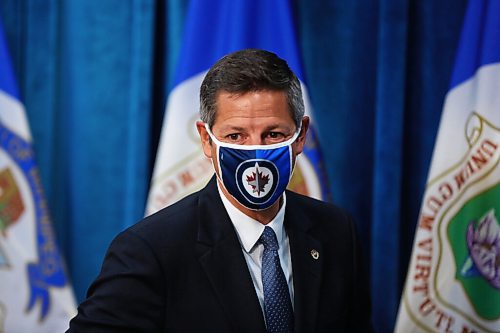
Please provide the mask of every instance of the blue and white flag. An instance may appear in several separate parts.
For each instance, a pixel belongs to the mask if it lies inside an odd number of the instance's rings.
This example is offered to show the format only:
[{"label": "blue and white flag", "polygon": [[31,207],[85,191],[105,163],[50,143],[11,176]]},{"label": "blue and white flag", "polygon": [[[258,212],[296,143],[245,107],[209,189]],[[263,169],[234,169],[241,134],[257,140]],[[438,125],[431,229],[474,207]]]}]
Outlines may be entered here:
[{"label": "blue and white flag", "polygon": [[[286,1],[244,0],[224,0],[214,1],[192,0],[187,15],[183,41],[173,88],[169,96],[146,211],[148,215],[180,199],[190,193],[203,187],[213,174],[213,168],[210,161],[203,154],[195,123],[199,118],[199,89],[202,81],[209,68],[223,56],[237,50],[249,48],[259,48],[273,52],[287,61],[290,67],[301,80],[307,114],[311,117],[311,109],[300,61],[295,34],[290,3]],[[297,161],[297,166],[288,188],[319,199],[327,199],[328,188],[312,119],[306,146]]]},{"label": "blue and white flag", "polygon": [[65,272],[63,262],[57,247],[47,206],[41,184],[40,175],[34,159],[31,136],[23,104],[20,100],[7,49],[3,29],[0,21],[0,332],[24,333],[35,332],[57,333],[66,331],[70,319],[76,312],[74,297]]},{"label": "blue and white flag", "polygon": [[446,97],[438,134],[416,231],[412,257],[400,306],[396,332],[458,332],[462,333],[481,332],[500,332],[500,121],[500,0],[475,0],[469,2],[449,92]]}]

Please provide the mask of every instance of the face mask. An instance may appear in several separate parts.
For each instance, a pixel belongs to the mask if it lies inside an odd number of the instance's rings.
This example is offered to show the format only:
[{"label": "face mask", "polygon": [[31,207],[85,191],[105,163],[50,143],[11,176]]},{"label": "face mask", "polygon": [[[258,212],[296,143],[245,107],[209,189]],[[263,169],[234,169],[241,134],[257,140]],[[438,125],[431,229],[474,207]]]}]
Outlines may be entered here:
[{"label": "face mask", "polygon": [[292,149],[291,145],[297,138],[300,132],[300,128],[291,139],[280,143],[269,145],[239,145],[221,142],[212,133],[206,123],[205,125],[206,129],[213,142],[217,145],[217,161],[219,168],[220,175],[217,175],[223,185],[232,197],[245,207],[252,210],[263,210],[273,205],[276,201],[284,192],[291,178],[293,170],[292,159]]}]

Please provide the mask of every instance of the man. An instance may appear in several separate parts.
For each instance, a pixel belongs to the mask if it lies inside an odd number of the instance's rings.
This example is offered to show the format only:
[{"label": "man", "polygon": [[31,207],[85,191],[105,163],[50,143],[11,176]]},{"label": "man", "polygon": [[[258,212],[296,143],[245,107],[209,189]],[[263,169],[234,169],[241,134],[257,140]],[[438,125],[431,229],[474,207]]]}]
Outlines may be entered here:
[{"label": "man", "polygon": [[88,298],[80,305],[78,315],[71,321],[69,332],[366,332],[371,332],[369,298],[361,268],[357,241],[352,220],[348,214],[335,206],[286,191],[296,158],[302,152],[310,119],[305,115],[299,81],[284,61],[272,53],[260,50],[242,50],[222,58],[207,73],[200,91],[200,121],[196,123],[205,155],[212,160],[216,175],[205,188],[147,218],[120,234],[111,244],[98,277],[88,291]]}]

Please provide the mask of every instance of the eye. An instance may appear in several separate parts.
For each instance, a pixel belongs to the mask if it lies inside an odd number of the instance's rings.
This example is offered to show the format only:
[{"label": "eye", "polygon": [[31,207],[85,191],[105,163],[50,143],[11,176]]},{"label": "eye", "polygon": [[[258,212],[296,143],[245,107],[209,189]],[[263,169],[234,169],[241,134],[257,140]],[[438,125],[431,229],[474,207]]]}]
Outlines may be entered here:
[{"label": "eye", "polygon": [[271,143],[275,142],[279,142],[284,140],[286,136],[285,135],[284,133],[275,131],[270,131],[272,132],[268,132],[266,136],[266,141],[270,141]]},{"label": "eye", "polygon": [[233,141],[235,142],[240,140],[241,138],[241,134],[237,133],[230,133],[232,134],[226,135],[226,139],[229,141]]}]

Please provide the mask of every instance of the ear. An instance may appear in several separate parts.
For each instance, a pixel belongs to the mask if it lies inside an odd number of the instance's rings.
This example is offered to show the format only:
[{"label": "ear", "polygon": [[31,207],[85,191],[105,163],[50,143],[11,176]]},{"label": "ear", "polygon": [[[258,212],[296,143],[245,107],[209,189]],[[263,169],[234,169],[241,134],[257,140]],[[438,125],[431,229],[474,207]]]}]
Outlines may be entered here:
[{"label": "ear", "polygon": [[294,144],[294,148],[295,154],[296,156],[302,153],[304,145],[305,145],[307,132],[309,127],[310,122],[310,118],[308,116],[304,116],[302,120],[302,122],[301,131]]},{"label": "ear", "polygon": [[209,134],[208,133],[205,127],[205,123],[201,121],[197,121],[196,124],[197,129],[199,134],[202,146],[203,151],[206,157],[208,158],[212,158],[212,145]]}]

